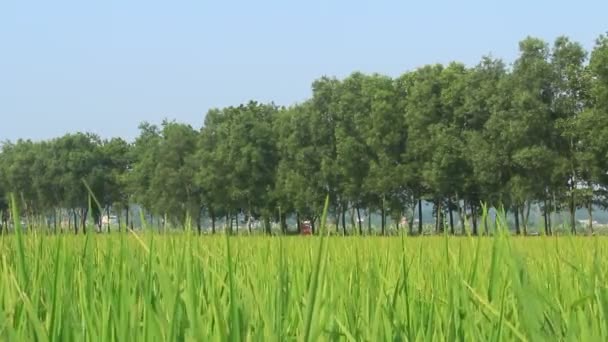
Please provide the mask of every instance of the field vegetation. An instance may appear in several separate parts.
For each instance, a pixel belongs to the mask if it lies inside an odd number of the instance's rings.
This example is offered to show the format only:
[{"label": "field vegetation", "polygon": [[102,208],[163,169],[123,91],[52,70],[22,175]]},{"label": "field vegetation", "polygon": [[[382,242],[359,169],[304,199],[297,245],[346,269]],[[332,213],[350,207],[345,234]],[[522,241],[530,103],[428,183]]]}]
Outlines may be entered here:
[{"label": "field vegetation", "polygon": [[15,234],[0,238],[0,338],[5,340],[70,341],[136,341],[140,340],[201,341],[291,341],[377,341],[381,340],[538,341],[574,340],[599,341],[608,338],[608,289],[606,283],[608,240],[602,237],[561,237],[513,238],[498,227],[498,233],[491,237],[453,237],[448,235],[426,238],[402,237],[328,237],[323,233],[316,237],[239,237],[229,236],[201,237],[188,226],[185,233],[161,234],[155,232],[70,235]]},{"label": "field vegetation", "polygon": [[[519,56],[511,65],[487,56],[472,68],[457,62],[424,66],[395,78],[356,72],[343,79],[323,77],[313,82],[311,99],[286,107],[255,102],[208,111],[201,129],[173,121],[141,124],[139,136],[131,143],[121,138],[103,139],[91,133],[75,133],[44,141],[21,140],[2,143],[0,151],[0,339],[10,341],[321,341],[505,341],[608,341],[608,240],[600,236],[582,236],[581,229],[593,234],[593,209],[608,206],[608,39],[601,35],[591,53],[566,37],[558,37],[552,45],[531,36],[519,42]],[[423,237],[422,202],[433,203],[432,237]],[[95,234],[112,215],[119,221],[109,234]],[[288,236],[287,232],[299,229],[310,221],[312,236]],[[576,224],[575,210],[587,209],[589,225]],[[541,208],[540,222],[530,222],[531,207]],[[253,232],[253,222],[261,222],[263,234],[240,235]],[[532,227],[542,227],[540,236],[528,236]],[[375,228],[369,219],[375,214],[382,218]],[[557,215],[568,217],[567,223],[552,221]],[[558,226],[567,227],[568,235],[558,234]]]}]

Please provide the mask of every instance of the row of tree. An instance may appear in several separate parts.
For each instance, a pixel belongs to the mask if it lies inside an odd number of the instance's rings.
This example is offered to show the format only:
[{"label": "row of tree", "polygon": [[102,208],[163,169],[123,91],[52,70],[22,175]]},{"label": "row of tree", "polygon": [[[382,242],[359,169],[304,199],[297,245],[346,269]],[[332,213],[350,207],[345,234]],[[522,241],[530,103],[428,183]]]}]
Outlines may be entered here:
[{"label": "row of tree", "polygon": [[[471,69],[460,63],[428,65],[394,78],[376,74],[354,73],[344,79],[322,77],[313,83],[311,99],[289,107],[251,102],[240,106],[209,110],[200,131],[186,124],[166,121],[159,126],[143,123],[136,141],[130,143],[119,138],[103,140],[93,134],[70,134],[48,141],[34,142],[27,140],[3,143],[0,158],[0,193],[18,193],[25,215],[46,218],[47,225],[57,227],[58,218],[67,217],[71,229],[85,229],[88,214],[98,221],[103,211],[115,213],[129,225],[129,204],[136,203],[155,217],[160,217],[182,226],[189,217],[200,230],[202,215],[210,218],[213,232],[220,223],[232,231],[234,216],[243,213],[251,220],[259,219],[269,233],[271,221],[279,222],[282,230],[287,230],[287,216],[318,223],[326,195],[330,196],[330,208],[337,230],[365,232],[362,215],[381,214],[381,232],[385,233],[387,216],[397,223],[405,216],[409,233],[422,233],[422,217],[414,226],[414,216],[422,216],[422,200],[434,203],[435,230],[449,229],[452,233],[468,219],[474,235],[487,228],[487,222],[478,222],[483,204],[507,210],[513,216],[516,233],[527,233],[531,205],[539,205],[543,213],[545,233],[552,234],[551,212],[569,211],[571,229],[575,232],[574,210],[607,204],[608,177],[608,38],[602,35],[589,55],[581,45],[561,36],[551,45],[530,36],[519,43],[520,55],[510,67],[499,59],[485,57]],[[102,208],[90,205],[86,181]],[[0,203],[5,227],[7,202],[3,199]]]}]

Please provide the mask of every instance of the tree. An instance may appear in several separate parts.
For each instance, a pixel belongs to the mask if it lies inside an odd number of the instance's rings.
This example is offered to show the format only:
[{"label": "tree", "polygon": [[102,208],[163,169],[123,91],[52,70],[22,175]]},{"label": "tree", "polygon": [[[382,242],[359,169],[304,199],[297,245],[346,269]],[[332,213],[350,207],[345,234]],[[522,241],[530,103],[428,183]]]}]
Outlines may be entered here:
[{"label": "tree", "polygon": [[277,140],[278,163],[275,184],[275,197],[282,210],[282,216],[289,214],[294,214],[312,218],[319,203],[323,202],[323,195],[327,190],[323,181],[321,169],[322,162],[318,155],[321,146],[315,145],[314,136],[316,132],[315,126],[311,124],[314,113],[310,101],[279,112],[274,124],[274,129]]},{"label": "tree", "polygon": [[[248,226],[251,231],[251,219],[262,216],[266,232],[270,234],[270,217],[273,212],[274,205],[272,196],[278,159],[275,140],[273,134],[273,121],[277,112],[276,106],[249,102],[248,104],[212,112],[210,117],[202,131],[202,143],[201,147],[204,151],[199,154],[199,164],[202,168],[197,177],[203,192],[208,195],[218,195],[229,203],[228,211],[236,213],[244,208],[249,219]],[[209,180],[225,177],[226,182],[222,182],[226,187],[218,190],[215,185],[210,184]],[[227,196],[219,195],[218,191],[227,192]],[[223,203],[217,199],[211,203]],[[216,135],[222,138],[217,139]]]},{"label": "tree", "polygon": [[[458,125],[462,130],[464,148],[462,152],[467,166],[462,180],[463,204],[467,202],[476,204],[483,200],[490,207],[499,205],[503,183],[497,175],[501,175],[500,164],[500,154],[495,153],[493,143],[486,131],[486,125],[496,107],[495,104],[500,102],[498,98],[502,96],[499,92],[499,85],[506,74],[505,64],[500,60],[485,56],[475,67],[470,70],[466,79],[466,89],[461,110],[455,113]],[[466,211],[460,210],[461,225],[464,230]],[[486,233],[488,232],[487,222],[483,222]]]},{"label": "tree", "polygon": [[[442,86],[441,74],[445,68],[441,65],[430,65],[419,69],[412,73],[409,85],[406,113],[406,120],[408,140],[408,154],[407,159],[415,162],[418,175],[412,177],[418,181],[418,198],[428,197],[434,204],[436,215],[436,228],[439,228],[439,209],[442,198],[442,191],[435,187],[437,183],[433,176],[433,153],[435,146],[433,140],[442,129],[442,119],[443,111],[441,98]],[[419,216],[419,233],[422,233],[422,218]],[[422,208],[419,201],[419,208]]]},{"label": "tree", "polygon": [[22,215],[33,221],[49,214],[56,205],[62,193],[56,178],[49,168],[49,163],[53,160],[50,152],[51,142],[36,142],[19,140],[15,143],[6,142],[3,146],[1,172],[4,176],[4,181],[7,192],[14,193],[21,203]]},{"label": "tree", "polygon": [[568,179],[569,191],[568,206],[570,210],[570,224],[572,233],[576,233],[575,209],[586,201],[592,217],[593,187],[592,171],[589,166],[590,159],[583,146],[579,144],[580,136],[587,133],[578,131],[575,127],[578,116],[584,110],[588,95],[585,65],[586,53],[580,44],[571,41],[565,37],[560,37],[555,40],[551,58],[551,65],[553,69],[553,89],[552,120],[556,122],[555,127],[556,134],[548,141],[556,151],[562,164],[554,169],[553,178],[555,183]]},{"label": "tree", "polygon": [[[466,97],[469,90],[468,80],[470,72],[463,64],[451,63],[441,72],[441,120],[433,127],[431,138],[435,147],[432,153],[432,160],[430,166],[427,170],[426,176],[441,198],[439,202],[441,210],[445,204],[449,217],[450,233],[455,234],[453,211],[463,198],[463,204],[459,215],[464,216],[468,204],[471,209],[471,214],[473,234],[477,234],[478,195],[476,185],[469,177],[472,172],[472,167],[468,160],[466,152],[466,133],[473,128],[476,118],[466,112]],[[439,229],[443,229],[443,218],[441,220]]]},{"label": "tree", "polygon": [[201,189],[201,194],[204,202],[207,206],[209,215],[212,222],[212,231],[215,232],[216,217],[226,216],[226,220],[230,216],[233,205],[228,189],[231,182],[231,170],[226,158],[227,152],[227,145],[226,143],[229,139],[229,126],[227,122],[228,117],[220,110],[215,109],[209,111],[206,116],[204,125],[200,132],[197,144],[197,151],[194,159],[198,166],[195,176],[195,182]]},{"label": "tree", "polygon": [[[429,190],[423,180],[422,172],[424,161],[424,150],[416,144],[423,138],[414,127],[419,127],[417,121],[416,114],[418,104],[414,104],[410,98],[413,92],[418,92],[415,88],[417,84],[418,78],[417,72],[406,73],[395,80],[395,93],[396,98],[395,109],[398,114],[396,115],[393,128],[398,130],[400,137],[395,140],[398,147],[395,153],[393,162],[397,164],[397,168],[395,171],[400,177],[400,192],[408,194],[412,201],[412,214],[409,221],[409,230],[413,233],[414,211],[417,206],[418,212],[418,220],[417,235],[422,234],[423,227],[422,206],[423,197]],[[376,172],[382,172],[381,169]]]},{"label": "tree", "polygon": [[131,200],[128,185],[128,173],[132,168],[132,156],[130,152],[131,145],[121,138],[114,138],[103,142],[101,149],[104,173],[103,194],[102,203],[105,207],[108,218],[109,219],[110,210],[113,206],[119,220],[119,230],[121,225],[121,216],[124,211],[126,214],[125,226],[129,227],[129,205]]},{"label": "tree", "polygon": [[550,107],[552,100],[552,70],[548,61],[549,51],[546,43],[536,38],[528,38],[520,42],[520,55],[514,65],[513,72],[507,77],[503,77],[498,87],[497,99],[494,104],[494,110],[486,125],[488,139],[492,140],[492,150],[500,156],[497,160],[498,178],[503,185],[500,201],[506,208],[510,208],[514,211],[516,233],[521,233],[521,222],[523,226],[523,233],[526,233],[530,208],[533,202],[544,197],[552,179],[551,172],[558,161],[558,156],[547,143],[553,132]]},{"label": "tree", "polygon": [[193,217],[200,232],[200,223],[202,208],[201,190],[194,182],[196,166],[191,160],[195,154],[197,143],[197,133],[191,126],[174,122],[163,121],[160,130],[145,123],[140,126],[141,132],[135,143],[134,151],[138,154],[135,160],[132,181],[137,193],[137,198],[153,213],[171,220],[177,225],[184,226],[189,216]]},{"label": "tree", "polygon": [[[103,193],[104,173],[102,163],[101,140],[95,135],[87,133],[78,133],[74,134],[68,134],[51,142],[53,159],[49,167],[57,177],[56,181],[58,182],[62,199],[61,206],[70,209],[73,219],[74,231],[78,233],[78,223],[86,233],[86,223],[88,215],[91,214],[95,223],[100,225],[101,209],[91,199],[92,195],[99,199]],[[88,189],[84,186],[83,181],[89,186],[93,193],[89,193]],[[93,211],[89,213],[89,207]]]},{"label": "tree", "polygon": [[[408,220],[408,230],[411,234],[413,230],[413,211],[416,201],[414,188],[412,180],[412,164],[406,159],[407,145],[407,129],[405,117],[405,103],[407,99],[408,89],[405,77],[395,80],[379,75],[373,75],[367,79],[364,90],[369,102],[370,112],[367,122],[365,136],[369,159],[369,169],[368,176],[365,182],[365,202],[370,208],[383,210],[388,204],[395,222],[400,222],[401,216],[410,210],[412,214]],[[386,224],[383,216],[382,225]]]},{"label": "tree", "polygon": [[360,73],[354,73],[342,81],[336,95],[337,99],[336,110],[337,117],[335,133],[337,170],[340,180],[341,201],[339,205],[341,210],[343,226],[346,226],[346,211],[351,207],[351,220],[354,231],[355,211],[357,212],[359,233],[362,233],[362,226],[360,218],[360,208],[364,203],[366,197],[364,183],[368,176],[371,161],[376,157],[366,141],[366,136],[371,127],[373,85],[369,85],[368,77]]},{"label": "tree", "polygon": [[[588,85],[588,97],[584,108],[567,127],[570,128],[576,142],[575,146],[577,154],[575,160],[582,175],[588,183],[587,188],[591,190],[586,193],[590,195],[589,208],[594,204],[606,208],[608,203],[607,191],[608,187],[608,143],[605,138],[608,134],[608,67],[608,37],[603,35],[598,38],[590,59],[589,65],[583,82]],[[592,220],[592,209],[589,209],[590,227]]]},{"label": "tree", "polygon": [[2,169],[0,173],[2,173],[7,192],[11,192],[23,200],[22,206],[25,211],[31,213],[34,211],[34,207],[38,202],[37,192],[32,181],[35,177],[32,167],[36,159],[34,148],[35,144],[29,140],[19,140],[15,143],[7,142],[2,145]]}]

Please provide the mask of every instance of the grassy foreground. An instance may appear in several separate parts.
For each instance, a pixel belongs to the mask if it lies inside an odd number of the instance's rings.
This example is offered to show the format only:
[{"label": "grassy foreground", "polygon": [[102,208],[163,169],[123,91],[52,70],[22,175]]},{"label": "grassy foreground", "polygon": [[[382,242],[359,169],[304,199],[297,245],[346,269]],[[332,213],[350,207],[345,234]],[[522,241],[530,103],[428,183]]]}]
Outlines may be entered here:
[{"label": "grassy foreground", "polygon": [[33,234],[0,237],[0,340],[108,341],[169,340],[203,341],[246,340],[255,341],[318,340],[376,341],[399,340],[497,341],[504,340],[576,340],[593,341],[608,340],[608,290],[606,281],[608,238],[557,238],[470,238],[436,237],[422,238],[340,237],[200,237],[192,235],[122,234],[75,236],[46,236]]}]

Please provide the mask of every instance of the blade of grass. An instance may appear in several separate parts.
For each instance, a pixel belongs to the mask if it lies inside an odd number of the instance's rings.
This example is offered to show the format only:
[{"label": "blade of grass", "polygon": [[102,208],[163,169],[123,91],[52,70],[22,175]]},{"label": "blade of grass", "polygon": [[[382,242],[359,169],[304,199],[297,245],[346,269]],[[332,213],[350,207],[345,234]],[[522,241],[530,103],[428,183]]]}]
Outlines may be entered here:
[{"label": "blade of grass", "polygon": [[[315,312],[318,296],[319,289],[322,281],[321,274],[326,251],[326,246],[325,248],[327,234],[323,233],[320,239],[320,244],[318,248],[317,255],[312,273],[312,276],[309,284],[309,288],[306,305],[307,305],[307,309],[305,317],[304,328],[302,335],[303,341],[313,341],[313,319]],[[321,231],[325,232],[324,226],[326,221],[327,214],[329,203],[329,196],[327,196],[325,202],[321,224]]]}]

